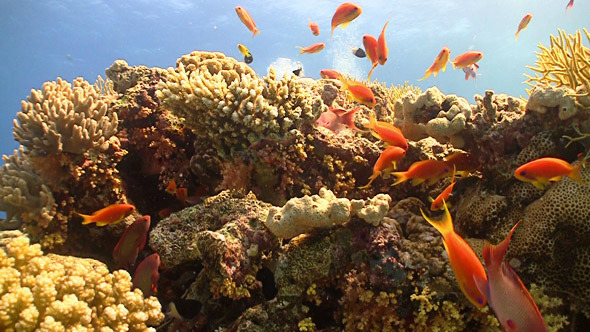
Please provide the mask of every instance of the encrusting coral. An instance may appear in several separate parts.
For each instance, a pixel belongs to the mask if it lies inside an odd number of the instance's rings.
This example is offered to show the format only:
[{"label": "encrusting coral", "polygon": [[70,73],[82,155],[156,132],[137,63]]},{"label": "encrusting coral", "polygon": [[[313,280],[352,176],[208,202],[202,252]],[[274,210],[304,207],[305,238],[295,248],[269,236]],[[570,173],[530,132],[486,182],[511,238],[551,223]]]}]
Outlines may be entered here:
[{"label": "encrusting coral", "polygon": [[0,329],[7,332],[14,331],[38,331],[42,332],[71,331],[156,331],[151,326],[159,324],[164,318],[160,304],[155,297],[144,298],[139,289],[131,290],[132,284],[129,274],[123,270],[116,271],[111,274],[103,263],[95,260],[49,254],[44,256],[38,244],[30,245],[27,237],[16,231],[6,235],[1,232],[2,244],[0,251]]}]

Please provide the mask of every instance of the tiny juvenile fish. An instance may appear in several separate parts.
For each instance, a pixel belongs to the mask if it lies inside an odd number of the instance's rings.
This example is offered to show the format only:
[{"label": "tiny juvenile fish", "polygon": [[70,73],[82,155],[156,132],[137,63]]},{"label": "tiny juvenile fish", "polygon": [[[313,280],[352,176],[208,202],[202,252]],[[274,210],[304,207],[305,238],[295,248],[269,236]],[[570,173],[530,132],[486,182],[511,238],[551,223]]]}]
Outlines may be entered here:
[{"label": "tiny juvenile fish", "polygon": [[570,165],[568,162],[558,158],[545,157],[534,160],[518,167],[513,175],[519,180],[531,183],[536,187],[543,190],[550,182],[559,181],[563,176],[567,176],[580,183],[584,183],[581,178],[580,168],[584,163],[580,163],[575,166]]},{"label": "tiny juvenile fish", "polygon": [[483,254],[484,259],[487,270],[487,281],[476,275],[473,276],[477,287],[483,295],[487,298],[489,305],[494,312],[504,331],[535,332],[546,332],[547,329],[540,312],[531,295],[516,273],[509,264],[504,262],[504,257],[509,245],[512,236],[516,228],[520,224],[520,220],[511,230],[505,240],[495,246],[486,241],[484,245]]},{"label": "tiny juvenile fish", "polygon": [[236,7],[235,8],[236,12],[239,18],[246,27],[253,33],[252,37],[256,36],[255,35],[260,33],[260,32],[256,27],[256,25],[254,21],[250,15],[243,7],[239,6],[238,6]]},{"label": "tiny juvenile fish", "polygon": [[147,297],[157,293],[157,285],[159,278],[159,274],[158,270],[160,265],[160,259],[159,254],[155,253],[148,256],[138,265],[133,278],[133,288],[139,288],[143,293],[144,297]]},{"label": "tiny juvenile fish", "polygon": [[358,107],[348,110],[330,107],[328,111],[322,113],[316,122],[317,125],[327,128],[331,130],[335,133],[339,132],[346,129],[359,130],[354,123],[354,114],[362,107]]},{"label": "tiny juvenile fish", "polygon": [[341,74],[337,71],[332,69],[325,69],[320,71],[320,76],[324,79],[331,79],[342,80],[343,78]]},{"label": "tiny juvenile fish", "polygon": [[83,218],[82,224],[84,225],[92,223],[96,223],[97,226],[104,226],[110,224],[117,224],[130,214],[135,210],[135,206],[128,204],[113,204],[106,207],[95,212],[91,215],[87,215],[78,213],[77,214]]},{"label": "tiny juvenile fish", "polygon": [[487,281],[486,273],[482,263],[468,243],[454,231],[452,219],[446,204],[443,199],[444,214],[442,220],[434,220],[427,217],[422,209],[420,209],[423,217],[429,223],[439,231],[443,237],[443,243],[449,259],[450,264],[459,285],[462,291],[471,303],[478,308],[482,308],[486,303],[486,298],[476,285],[475,278],[480,280]]},{"label": "tiny juvenile fish", "polygon": [[516,40],[518,39],[519,33],[522,30],[526,29],[527,25],[528,25],[532,18],[532,14],[531,13],[527,13],[521,20],[518,26],[518,28],[516,32],[515,39]]},{"label": "tiny juvenile fish", "polygon": [[479,51],[470,51],[463,53],[458,56],[452,61],[451,62],[454,68],[459,69],[461,69],[477,62],[483,58],[483,53]]},{"label": "tiny juvenile fish", "polygon": [[371,70],[369,71],[368,78],[366,79],[370,80],[370,78],[374,70],[378,64],[377,49],[377,45],[378,41],[377,40],[374,36],[370,35],[364,35],[363,38],[363,44],[368,58],[371,62],[372,66]]},{"label": "tiny juvenile fish", "polygon": [[348,91],[349,98],[368,107],[374,107],[376,104],[376,100],[372,91],[372,90],[360,82],[350,81],[342,77],[339,81],[343,84],[341,90],[345,90]]},{"label": "tiny juvenile fish", "polygon": [[309,18],[309,20],[308,27],[309,27],[311,31],[314,36],[318,36],[320,33],[319,27],[317,23],[312,22],[311,18]]},{"label": "tiny juvenile fish", "polygon": [[354,56],[361,58],[365,58],[367,56],[364,50],[360,48],[356,47],[351,47],[351,51]]},{"label": "tiny juvenile fish", "polygon": [[433,73],[434,73],[434,77],[436,77],[441,68],[444,73],[446,70],[446,66],[450,56],[450,52],[449,48],[445,46],[442,49],[437,56],[434,61],[432,65],[426,70],[425,75],[418,81],[421,81],[427,78]]},{"label": "tiny juvenile fish", "polygon": [[378,38],[376,51],[378,62],[380,65],[384,65],[386,62],[388,58],[389,51],[385,37],[385,32],[389,22],[389,19],[385,24]]},{"label": "tiny juvenile fish", "polygon": [[366,128],[370,129],[373,136],[385,142],[389,145],[396,146],[400,147],[407,151],[408,147],[408,144],[406,139],[400,129],[396,127],[392,124],[384,121],[377,121],[374,113],[372,111],[369,116],[369,122],[363,124]]},{"label": "tiny juvenile fish", "polygon": [[450,174],[449,166],[443,161],[435,160],[424,160],[415,162],[409,167],[407,171],[399,172],[393,172],[392,175],[396,177],[396,181],[391,185],[394,186],[408,180],[412,180],[412,185],[415,186],[427,181],[427,185],[432,185],[441,178]]},{"label": "tiny juvenile fish", "polygon": [[392,169],[396,169],[396,162],[404,157],[406,153],[406,150],[400,147],[396,146],[387,146],[384,150],[380,155],[375,164],[373,168],[373,172],[369,179],[369,183],[364,186],[358,188],[361,189],[369,188],[373,181],[378,178],[382,174],[389,174]]},{"label": "tiny juvenile fish", "polygon": [[362,13],[361,7],[353,3],[346,3],[342,3],[336,10],[332,18],[331,25],[331,37],[335,28],[340,25],[342,29],[349,25],[348,24]]},{"label": "tiny juvenile fish", "polygon": [[319,42],[307,47],[300,47],[298,46],[296,47],[300,49],[300,51],[299,55],[306,53],[310,54],[317,53],[324,49],[325,47],[325,43]]},{"label": "tiny juvenile fish", "polygon": [[252,55],[246,46],[242,44],[238,44],[238,48],[240,52],[244,57],[244,62],[248,64],[252,63],[253,61],[253,57]]},{"label": "tiny juvenile fish", "polygon": [[137,258],[138,254],[145,246],[146,241],[151,219],[149,215],[145,215],[136,219],[131,225],[127,227],[113,251],[113,256],[117,269],[126,269],[134,265]]}]

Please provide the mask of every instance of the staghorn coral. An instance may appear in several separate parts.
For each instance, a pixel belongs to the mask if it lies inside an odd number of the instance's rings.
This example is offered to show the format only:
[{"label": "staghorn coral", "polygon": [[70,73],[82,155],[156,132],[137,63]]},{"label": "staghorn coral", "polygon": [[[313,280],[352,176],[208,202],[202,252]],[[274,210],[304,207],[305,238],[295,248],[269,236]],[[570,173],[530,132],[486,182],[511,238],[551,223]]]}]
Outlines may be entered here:
[{"label": "staghorn coral", "polygon": [[30,245],[27,236],[12,236],[6,241],[0,253],[0,328],[4,331],[87,331],[91,330],[110,331],[154,331],[147,326],[159,324],[164,318],[160,304],[155,297],[144,298],[140,290],[131,290],[132,280],[126,271],[120,270],[111,274],[103,263],[95,260],[50,254],[44,256],[39,245]]},{"label": "staghorn coral", "polygon": [[[590,95],[590,49],[582,44],[582,32],[578,29],[574,35],[568,35],[563,29],[558,29],[558,37],[550,35],[550,45],[548,48],[539,43],[540,52],[536,52],[537,56],[535,66],[526,66],[535,72],[535,76],[524,74],[527,78],[526,84],[532,87],[539,83],[547,86],[568,87],[573,91],[566,93],[571,96],[582,97]],[[590,43],[590,33],[584,27],[583,32]],[[531,94],[531,90],[526,90]]]},{"label": "staghorn coral", "polygon": [[113,95],[105,95],[97,88],[81,78],[74,79],[73,85],[58,77],[57,81],[43,83],[42,90],[31,90],[31,95],[22,104],[22,111],[17,113],[18,120],[14,120],[14,138],[35,155],[45,155],[66,152],[77,154],[81,154],[90,149],[96,148],[102,151],[108,149],[110,143],[109,139],[116,133],[118,119],[116,113],[107,114],[109,104],[113,99]]},{"label": "staghorn coral", "polygon": [[177,60],[177,69],[169,68],[167,77],[159,83],[156,95],[172,113],[184,119],[186,126],[190,128],[201,138],[210,141],[212,145],[218,149],[220,154],[229,159],[233,151],[244,150],[253,143],[263,138],[279,138],[301,125],[303,121],[316,118],[325,108],[319,96],[312,94],[310,88],[301,83],[294,77],[287,77],[277,80],[272,69],[267,77],[260,79],[252,69],[243,63],[219,53],[200,52],[196,51]]}]

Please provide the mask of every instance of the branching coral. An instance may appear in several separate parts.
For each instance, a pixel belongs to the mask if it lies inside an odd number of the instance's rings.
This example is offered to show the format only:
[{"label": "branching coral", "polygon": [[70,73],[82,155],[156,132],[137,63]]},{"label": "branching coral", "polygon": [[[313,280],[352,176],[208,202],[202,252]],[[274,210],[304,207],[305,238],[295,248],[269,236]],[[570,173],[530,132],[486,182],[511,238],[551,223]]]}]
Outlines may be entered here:
[{"label": "branching coral", "polygon": [[113,95],[103,95],[100,90],[81,78],[74,79],[73,85],[58,77],[57,82],[45,82],[41,90],[31,90],[31,95],[22,104],[22,111],[16,114],[18,121],[14,119],[14,138],[32,153],[38,155],[44,155],[61,152],[67,152],[81,154],[92,148],[98,148],[103,151],[109,147],[109,138],[116,133],[118,119],[116,114],[107,114],[109,102],[113,99]]},{"label": "branching coral", "polygon": [[126,271],[120,270],[110,274],[105,264],[95,260],[49,254],[44,256],[39,245],[29,245],[29,239],[24,236],[16,236],[6,240],[0,252],[0,329],[4,331],[85,331],[89,330],[112,331],[149,331],[148,325],[158,325],[164,318],[160,304],[155,297],[144,298],[140,290],[131,290],[132,283],[129,275]]},{"label": "branching coral", "polygon": [[[581,97],[590,95],[590,49],[582,44],[582,35],[580,30],[576,31],[575,35],[567,35],[564,30],[558,29],[559,36],[550,35],[550,47],[548,48],[539,43],[540,52],[537,52],[537,60],[534,66],[528,66],[526,67],[538,73],[534,77],[526,74],[527,80],[525,83],[532,87],[539,83],[546,85],[565,86],[578,91],[569,94],[573,96]],[[584,27],[583,31],[588,41],[590,41],[590,33]]]}]

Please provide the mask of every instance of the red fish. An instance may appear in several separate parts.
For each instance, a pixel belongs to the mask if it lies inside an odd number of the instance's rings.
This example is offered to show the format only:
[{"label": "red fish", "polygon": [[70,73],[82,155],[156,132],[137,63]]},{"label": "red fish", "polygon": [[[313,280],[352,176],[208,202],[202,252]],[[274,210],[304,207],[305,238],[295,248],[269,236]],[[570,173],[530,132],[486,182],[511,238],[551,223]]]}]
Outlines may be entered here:
[{"label": "red fish", "polygon": [[496,246],[492,245],[486,241],[483,250],[483,255],[487,271],[487,281],[476,275],[473,276],[477,287],[480,291],[487,299],[490,306],[494,312],[504,331],[539,332],[546,332],[547,329],[540,312],[531,295],[516,273],[509,264],[504,263],[504,257],[509,245],[512,236],[516,228],[520,224],[520,220],[511,230],[506,239]]},{"label": "red fish", "polygon": [[475,278],[485,281],[487,281],[486,272],[481,262],[469,244],[461,237],[454,230],[452,219],[446,204],[443,199],[444,214],[442,220],[433,220],[427,217],[421,208],[421,212],[426,221],[427,221],[440,232],[443,237],[443,243],[449,259],[450,264],[459,285],[462,291],[471,303],[478,308],[482,308],[486,303],[486,298],[483,293],[479,290],[475,282]]},{"label": "red fish", "polygon": [[145,246],[147,235],[150,225],[150,215],[145,215],[136,219],[131,225],[127,227],[125,231],[119,240],[113,252],[113,256],[117,269],[126,269],[134,265],[138,254]]},{"label": "red fish", "polygon": [[568,11],[569,10],[573,7],[574,3],[574,0],[570,0],[566,6],[566,15]]},{"label": "red fish", "polygon": [[474,171],[479,168],[480,165],[476,159],[471,153],[461,151],[457,151],[447,156],[444,160],[451,167],[455,169],[457,174],[462,177],[467,176],[469,173]]},{"label": "red fish", "polygon": [[256,25],[254,21],[250,15],[243,7],[239,6],[238,5],[235,9],[238,16],[244,25],[253,33],[252,37],[256,36],[255,35],[260,33],[260,32],[256,27]]},{"label": "red fish", "polygon": [[331,79],[342,80],[343,78],[341,74],[335,70],[331,69],[325,69],[320,71],[320,76],[324,79]]},{"label": "red fish", "polygon": [[387,61],[389,52],[385,37],[385,32],[389,22],[389,19],[385,24],[378,38],[377,44],[377,48],[376,50],[378,62],[380,65],[384,65]]},{"label": "red fish", "polygon": [[463,53],[458,56],[452,61],[451,62],[454,68],[459,69],[469,66],[472,64],[474,64],[483,58],[483,53],[479,51],[469,51],[464,53]]},{"label": "red fish", "polygon": [[425,75],[418,81],[421,81],[425,79],[431,75],[433,73],[434,73],[434,77],[436,77],[441,68],[444,73],[446,70],[446,66],[450,56],[450,52],[449,48],[445,46],[442,49],[437,56],[434,61],[432,65],[426,70]]},{"label": "red fish", "polygon": [[370,180],[368,184],[358,188],[363,189],[370,187],[371,183],[376,179],[383,173],[388,174],[392,169],[396,169],[396,162],[405,156],[406,150],[402,148],[395,146],[388,146],[380,155],[373,168],[373,172],[369,179]]},{"label": "red fish", "polygon": [[359,130],[354,123],[354,114],[362,107],[358,107],[348,110],[337,108],[330,107],[328,111],[322,113],[316,123],[318,125],[329,129],[336,133],[349,128],[353,130]]},{"label": "red fish", "polygon": [[320,33],[319,27],[317,23],[312,22],[312,21],[309,17],[309,21],[308,26],[309,27],[311,31],[314,36],[318,36]]},{"label": "red fish", "polygon": [[104,226],[110,224],[117,224],[130,214],[135,210],[135,206],[128,204],[113,204],[109,206],[99,210],[95,212],[91,215],[76,213],[84,219],[82,223],[84,225],[92,223],[96,223],[97,226]]},{"label": "red fish", "polygon": [[444,161],[434,160],[424,160],[413,163],[406,172],[395,172],[391,173],[398,179],[391,185],[393,186],[411,179],[413,187],[428,180],[427,184],[432,185],[441,178],[450,174],[450,170],[448,166]]},{"label": "red fish", "polygon": [[174,179],[171,179],[169,182],[168,186],[166,188],[166,192],[172,195],[176,194],[177,188],[177,187],[176,183]]},{"label": "red fish", "polygon": [[142,262],[138,265],[133,278],[133,288],[139,288],[143,293],[144,297],[147,297],[157,293],[157,283],[159,279],[159,274],[158,270],[160,265],[160,258],[158,254],[154,253],[145,258]]},{"label": "red fish", "polygon": [[336,10],[332,18],[331,25],[331,36],[333,35],[333,31],[337,26],[342,25],[341,28],[345,28],[348,24],[362,13],[361,7],[353,3],[342,3]]},{"label": "red fish", "polygon": [[515,40],[517,40],[520,31],[526,29],[527,26],[532,18],[532,14],[531,13],[527,13],[522,19],[519,24],[518,27],[515,37]]},{"label": "red fish", "polygon": [[310,46],[306,47],[300,47],[298,46],[296,47],[300,49],[300,51],[299,55],[306,53],[310,54],[317,53],[324,49],[325,47],[325,43],[323,43],[319,42],[321,43],[316,43]]},{"label": "red fish", "polygon": [[532,183],[536,188],[543,189],[551,182],[560,180],[563,176],[567,176],[580,183],[584,183],[581,178],[580,171],[580,167],[585,163],[580,163],[575,166],[570,165],[569,163],[561,159],[548,157],[540,158],[527,163],[517,168],[514,175],[519,180]]},{"label": "red fish", "polygon": [[339,81],[343,84],[341,90],[346,90],[349,94],[349,98],[371,108],[376,105],[376,100],[372,91],[372,90],[360,82],[352,81],[343,78]]},{"label": "red fish", "polygon": [[442,210],[443,208],[443,202],[444,202],[448,201],[453,189],[456,182],[455,181],[455,177],[456,169],[453,169],[453,172],[451,176],[451,183],[434,199],[432,199],[432,201],[430,209],[432,211],[438,210]]},{"label": "red fish", "polygon": [[369,122],[363,125],[372,131],[370,132],[377,138],[384,141],[389,145],[396,146],[400,147],[407,151],[408,147],[408,144],[406,139],[400,129],[391,124],[387,122],[381,121],[377,121],[374,113],[372,111],[369,116]]}]

